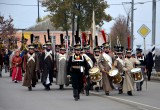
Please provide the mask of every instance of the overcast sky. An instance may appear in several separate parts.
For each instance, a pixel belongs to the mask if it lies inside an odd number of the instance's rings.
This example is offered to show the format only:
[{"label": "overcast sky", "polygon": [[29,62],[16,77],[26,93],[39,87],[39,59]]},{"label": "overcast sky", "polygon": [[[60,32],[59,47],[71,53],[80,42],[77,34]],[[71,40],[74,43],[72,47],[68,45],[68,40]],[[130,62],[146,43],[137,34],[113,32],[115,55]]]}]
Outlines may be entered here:
[{"label": "overcast sky", "polygon": [[[12,5],[9,4],[16,4],[33,5],[37,5],[37,0],[0,0],[0,14],[6,17],[7,19],[10,14],[13,17],[14,21],[14,26],[17,28],[27,28],[36,24],[37,14],[38,11],[37,6],[30,6]],[[135,37],[134,44],[134,48],[136,48],[136,45],[142,45],[143,47],[143,39],[137,32],[138,29],[144,24],[149,27],[149,28],[151,31],[147,37],[146,38],[146,43],[147,49],[151,48],[152,26],[152,0],[135,0],[135,3],[140,2],[148,2],[144,4],[138,4],[134,5],[136,10],[134,12],[134,33]],[[127,15],[125,9],[128,10],[130,9],[131,5],[114,5],[117,4],[122,4],[122,2],[131,2],[131,0],[107,0],[108,4],[110,4],[110,7],[106,9],[106,13],[108,13],[114,18],[115,18],[119,15],[123,15],[125,16]],[[156,28],[156,43],[157,47],[160,47],[160,10],[160,0],[157,0],[157,12],[156,23],[157,21]],[[114,22],[115,21],[112,21],[108,23],[105,23],[103,27],[108,34],[110,32],[110,28],[113,26]],[[42,17],[48,14],[47,12],[44,12],[45,8],[41,7],[40,8],[40,16]],[[7,4],[2,4],[5,3]]]}]

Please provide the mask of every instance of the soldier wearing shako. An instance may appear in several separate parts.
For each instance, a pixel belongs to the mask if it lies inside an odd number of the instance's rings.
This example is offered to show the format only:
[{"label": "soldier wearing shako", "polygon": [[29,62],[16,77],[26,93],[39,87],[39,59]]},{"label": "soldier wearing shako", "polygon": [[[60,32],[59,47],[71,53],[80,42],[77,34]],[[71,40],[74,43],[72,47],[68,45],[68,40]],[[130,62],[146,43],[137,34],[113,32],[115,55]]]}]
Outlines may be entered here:
[{"label": "soldier wearing shako", "polygon": [[103,44],[103,52],[100,56],[98,63],[100,69],[102,73],[102,78],[103,88],[105,92],[105,93],[108,97],[110,91],[112,91],[113,87],[112,85],[111,78],[108,73],[112,68],[113,63],[114,61],[114,57],[112,53],[110,52],[109,45],[110,47],[109,42],[108,44],[107,42]]},{"label": "soldier wearing shako", "polygon": [[28,47],[29,49],[28,53],[25,55],[24,56],[23,67],[24,65],[23,69],[24,67],[25,73],[24,77],[23,86],[29,87],[28,88],[28,90],[31,91],[33,86],[34,87],[35,87],[37,80],[36,75],[37,77],[36,73],[39,69],[39,61],[38,57],[34,52],[34,47],[33,45],[29,45]]},{"label": "soldier wearing shako", "polygon": [[41,71],[41,65],[43,62],[41,60],[41,53],[39,49],[38,48],[38,44],[33,44],[35,53],[37,56],[39,60],[39,70],[36,72],[37,76],[37,83],[38,81],[41,77],[41,73],[40,75]]},{"label": "soldier wearing shako", "polygon": [[117,84],[118,86],[119,94],[122,94],[123,93],[122,89],[123,83],[124,69],[125,64],[124,61],[123,48],[125,47],[121,46],[115,45],[117,46],[114,46],[115,53],[117,58],[115,59],[114,63],[114,67],[118,69],[118,71],[120,74],[122,78],[122,81]]},{"label": "soldier wearing shako", "polygon": [[84,56],[80,54],[81,50],[81,48],[79,44],[77,44],[74,46],[74,50],[75,54],[71,56],[70,57],[68,63],[67,70],[67,74],[69,78],[71,75],[72,81],[73,92],[73,96],[75,100],[75,101],[79,101],[77,100],[80,99],[80,92],[82,91],[83,87],[83,75],[84,73],[87,78],[89,74],[88,73],[88,68],[87,64],[88,65],[86,60]]},{"label": "soldier wearing shako", "polygon": [[[96,60],[95,66],[99,68],[98,63],[99,58],[101,53],[100,52],[100,47],[98,46],[94,48],[94,56]],[[102,81],[99,81],[95,82],[94,86],[96,91],[99,92],[100,87],[102,87]]]},{"label": "soldier wearing shako", "polygon": [[38,45],[38,48],[40,52],[42,49],[42,45],[39,41],[39,36],[35,36],[34,39],[33,45],[34,43],[34,45]]},{"label": "soldier wearing shako", "polygon": [[9,43],[8,48],[9,51],[13,51],[15,48],[13,39],[9,39]]},{"label": "soldier wearing shako", "polygon": [[124,72],[125,70],[125,75],[123,85],[123,92],[126,93],[126,91],[128,95],[131,96],[132,96],[132,91],[134,90],[134,86],[132,85],[134,85],[133,78],[131,76],[131,69],[135,68],[134,67],[134,65],[132,61],[131,56],[132,49],[128,48],[126,50],[126,58],[124,59],[125,65]]},{"label": "soldier wearing shako", "polygon": [[57,64],[56,63],[57,68],[56,83],[58,86],[59,84],[59,89],[63,89],[65,84],[67,84],[67,79],[66,81],[67,77],[66,71],[67,73],[66,69],[67,63],[67,57],[65,45],[61,45],[60,48],[60,49],[59,53],[56,54]]},{"label": "soldier wearing shako", "polygon": [[27,41],[29,40],[25,38],[21,41],[21,45],[20,49],[23,53],[23,51],[27,51],[28,50],[28,46]]},{"label": "soldier wearing shako", "polygon": [[[94,56],[90,51],[90,45],[86,44],[88,45],[85,45],[83,49],[85,50],[85,53],[83,55],[87,61],[88,67],[88,69],[94,68],[93,67],[96,62],[96,60]],[[90,77],[89,77],[85,80],[87,81],[85,89],[86,89],[86,96],[90,95],[89,94],[89,90],[94,88],[93,87],[93,86],[90,82]]]},{"label": "soldier wearing shako", "polygon": [[41,69],[42,67],[42,76],[41,81],[44,86],[46,90],[50,90],[50,87],[53,82],[53,77],[54,63],[54,57],[52,49],[51,43],[49,40],[46,44],[46,49],[42,54],[41,58],[41,62],[43,62],[42,65]]},{"label": "soldier wearing shako", "polygon": [[[144,77],[145,67],[145,58],[142,54],[142,49],[138,48],[136,50],[136,54],[137,58],[136,56],[137,60],[141,63],[137,64],[135,64],[135,67],[140,68],[141,68],[141,70]],[[143,82],[144,80],[141,81],[136,83],[136,85],[137,91],[141,91],[142,89]]]}]

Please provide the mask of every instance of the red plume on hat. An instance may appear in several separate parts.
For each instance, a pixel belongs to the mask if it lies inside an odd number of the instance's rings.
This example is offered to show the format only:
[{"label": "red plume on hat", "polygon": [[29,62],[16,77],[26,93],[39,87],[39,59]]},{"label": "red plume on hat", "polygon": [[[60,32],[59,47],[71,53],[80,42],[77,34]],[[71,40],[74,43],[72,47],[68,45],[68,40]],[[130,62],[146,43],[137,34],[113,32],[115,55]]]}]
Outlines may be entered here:
[{"label": "red plume on hat", "polygon": [[104,30],[101,30],[102,36],[105,43],[107,42],[106,34],[105,34]]},{"label": "red plume on hat", "polygon": [[86,33],[84,32],[82,32],[82,45],[86,45],[87,39]]}]

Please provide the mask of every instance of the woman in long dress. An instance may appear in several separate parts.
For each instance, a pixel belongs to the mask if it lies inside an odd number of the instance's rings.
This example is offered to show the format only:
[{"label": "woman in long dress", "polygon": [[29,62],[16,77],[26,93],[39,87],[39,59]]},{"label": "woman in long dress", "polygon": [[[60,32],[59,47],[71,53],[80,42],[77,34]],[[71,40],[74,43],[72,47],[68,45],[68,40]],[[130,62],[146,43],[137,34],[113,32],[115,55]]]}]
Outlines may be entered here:
[{"label": "woman in long dress", "polygon": [[21,52],[17,51],[16,50],[15,55],[12,59],[12,82],[13,80],[16,84],[18,81],[22,81],[22,58],[20,57],[20,53]]}]

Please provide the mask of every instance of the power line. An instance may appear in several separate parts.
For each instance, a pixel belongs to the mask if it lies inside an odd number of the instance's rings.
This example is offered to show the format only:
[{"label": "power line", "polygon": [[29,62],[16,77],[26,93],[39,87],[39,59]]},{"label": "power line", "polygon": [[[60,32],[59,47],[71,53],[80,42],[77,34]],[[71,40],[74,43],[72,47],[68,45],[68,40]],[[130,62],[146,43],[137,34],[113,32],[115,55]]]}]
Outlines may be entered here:
[{"label": "power line", "polygon": [[[123,2],[119,4],[108,4],[111,5],[125,5],[132,4],[132,2]],[[134,5],[141,4],[152,3],[152,1],[146,1],[144,2],[138,2],[134,3]],[[158,2],[160,1],[160,0],[155,1]]]},{"label": "power line", "polygon": [[[23,4],[18,4],[4,3],[0,3],[0,5],[8,5],[21,6],[33,6],[37,7],[39,5],[35,5],[27,4],[29,5]],[[114,6],[119,5],[124,5],[132,3],[130,2],[123,2],[119,4],[108,4],[113,6],[116,5]],[[140,4],[151,3],[153,1],[146,1],[144,2],[139,2],[133,4],[135,5]],[[158,2],[160,1],[160,0],[155,1]]]},{"label": "power line", "polygon": [[0,4],[5,5],[9,5],[22,6],[36,6],[37,7],[39,5],[30,5],[20,4],[16,4],[4,3],[0,3]]}]

